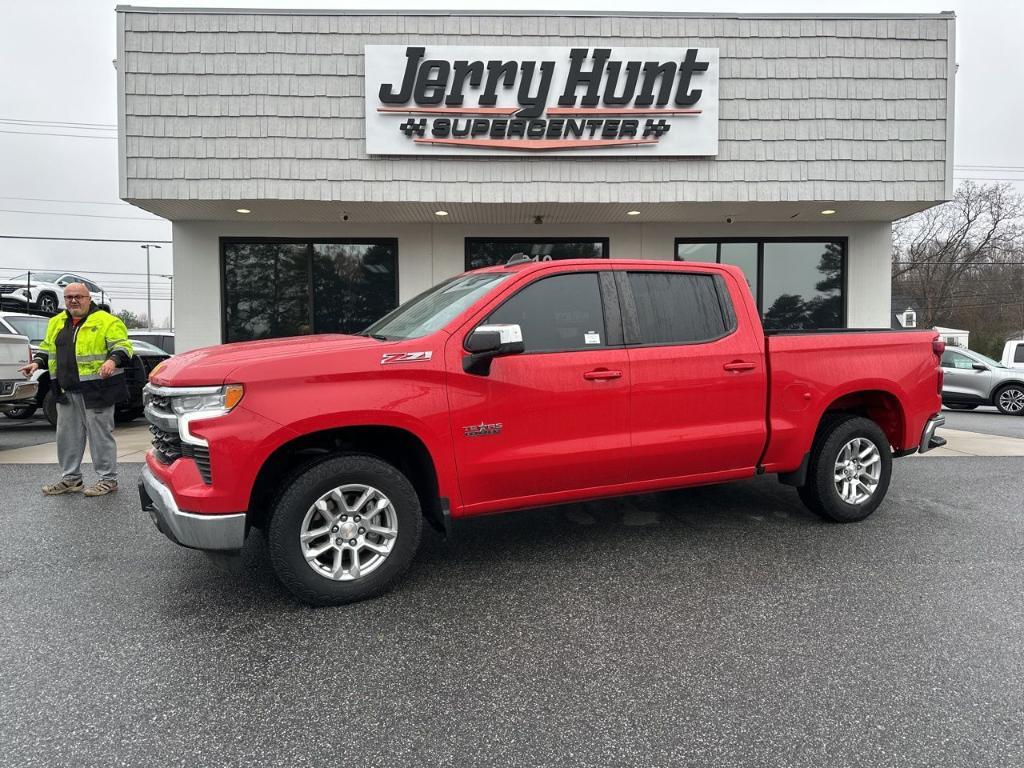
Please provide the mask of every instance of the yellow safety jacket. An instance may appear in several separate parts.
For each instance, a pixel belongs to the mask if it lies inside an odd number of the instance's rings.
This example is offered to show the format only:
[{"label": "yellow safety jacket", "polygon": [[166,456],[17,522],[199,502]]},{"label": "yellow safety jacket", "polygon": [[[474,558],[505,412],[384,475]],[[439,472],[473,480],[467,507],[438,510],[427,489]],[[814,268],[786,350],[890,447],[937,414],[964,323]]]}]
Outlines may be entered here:
[{"label": "yellow safety jacket", "polygon": [[[128,395],[124,372],[124,367],[133,355],[133,348],[123,321],[110,313],[93,308],[77,326],[73,326],[71,314],[63,312],[51,318],[36,358],[38,362],[46,364],[50,374],[50,383],[59,399],[63,400],[63,392],[58,380],[74,380],[74,376],[58,372],[58,364],[70,364],[70,350],[65,346],[65,355],[58,355],[58,337],[63,331],[72,334],[78,388],[88,408],[101,408],[127,399]],[[118,367],[112,375],[104,380],[100,375],[100,369],[107,359],[113,359]]]}]

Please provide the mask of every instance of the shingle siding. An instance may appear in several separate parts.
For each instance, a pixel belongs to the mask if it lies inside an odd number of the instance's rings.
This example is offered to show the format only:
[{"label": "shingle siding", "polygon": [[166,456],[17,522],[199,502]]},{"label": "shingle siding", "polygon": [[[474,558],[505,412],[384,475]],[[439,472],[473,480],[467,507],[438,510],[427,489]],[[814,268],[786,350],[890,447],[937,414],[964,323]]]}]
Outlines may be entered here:
[{"label": "shingle siding", "polygon": [[[124,77],[125,197],[132,199],[309,199],[509,202],[522,201],[524,184],[533,202],[614,202],[834,200],[895,201],[940,200],[946,196],[948,67],[952,17],[924,17],[908,19],[510,16],[289,14],[122,11],[125,31],[118,63]],[[487,158],[403,157],[400,161],[365,155],[363,46],[418,43],[437,45],[529,46],[710,47],[720,49],[720,142],[716,158]]]}]

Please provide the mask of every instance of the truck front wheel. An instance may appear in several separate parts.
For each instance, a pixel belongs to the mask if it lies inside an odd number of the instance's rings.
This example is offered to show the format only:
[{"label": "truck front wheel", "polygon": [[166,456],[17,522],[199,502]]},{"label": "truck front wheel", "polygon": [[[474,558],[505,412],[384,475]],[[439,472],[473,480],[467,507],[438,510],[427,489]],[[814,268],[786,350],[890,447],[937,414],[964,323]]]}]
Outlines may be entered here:
[{"label": "truck front wheel", "polygon": [[875,511],[886,495],[891,476],[892,464],[891,448],[887,437],[874,421],[856,416],[840,416],[827,421],[818,432],[811,453],[806,484],[798,489],[799,497],[809,509],[833,521],[845,523],[863,520]]},{"label": "truck front wheel", "polygon": [[268,548],[275,572],[285,587],[301,601],[318,606],[337,605],[375,597],[390,589],[407,570],[419,545],[422,517],[418,496],[406,476],[387,463],[372,456],[352,454],[331,458],[306,467],[290,480],[275,502],[267,533]]}]

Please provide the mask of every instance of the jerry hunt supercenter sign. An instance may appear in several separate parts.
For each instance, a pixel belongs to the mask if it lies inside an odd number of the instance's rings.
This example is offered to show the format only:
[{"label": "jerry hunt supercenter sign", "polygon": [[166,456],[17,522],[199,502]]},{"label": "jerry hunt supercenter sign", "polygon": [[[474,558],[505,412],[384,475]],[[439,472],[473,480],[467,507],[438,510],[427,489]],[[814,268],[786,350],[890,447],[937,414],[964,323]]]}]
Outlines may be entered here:
[{"label": "jerry hunt supercenter sign", "polygon": [[716,156],[718,139],[718,48],[561,48],[392,45],[365,47],[366,127],[367,153],[373,155],[509,155],[538,154],[564,156]]}]

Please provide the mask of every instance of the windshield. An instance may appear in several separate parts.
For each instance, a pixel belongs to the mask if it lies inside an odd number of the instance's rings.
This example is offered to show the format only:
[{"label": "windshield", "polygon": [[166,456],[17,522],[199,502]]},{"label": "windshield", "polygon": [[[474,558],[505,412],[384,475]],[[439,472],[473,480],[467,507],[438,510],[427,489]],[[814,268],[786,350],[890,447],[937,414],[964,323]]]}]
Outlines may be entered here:
[{"label": "windshield", "polygon": [[[55,282],[61,275],[61,273],[49,272],[37,272],[33,271],[31,274],[31,280],[33,283],[38,282]],[[19,283],[27,283],[29,280],[29,273],[23,273],[12,278],[4,278],[4,280]]]},{"label": "windshield", "polygon": [[48,319],[42,317],[12,316],[8,316],[4,319],[11,326],[21,335],[28,336],[31,345],[38,345],[45,337]]},{"label": "windshield", "polygon": [[444,282],[405,303],[369,327],[360,334],[390,340],[418,338],[440,329],[501,281],[513,273],[485,273],[463,275]]},{"label": "windshield", "polygon": [[130,337],[130,338],[134,353],[138,354],[153,355],[167,356],[167,353],[162,349],[152,344],[139,339]]}]

